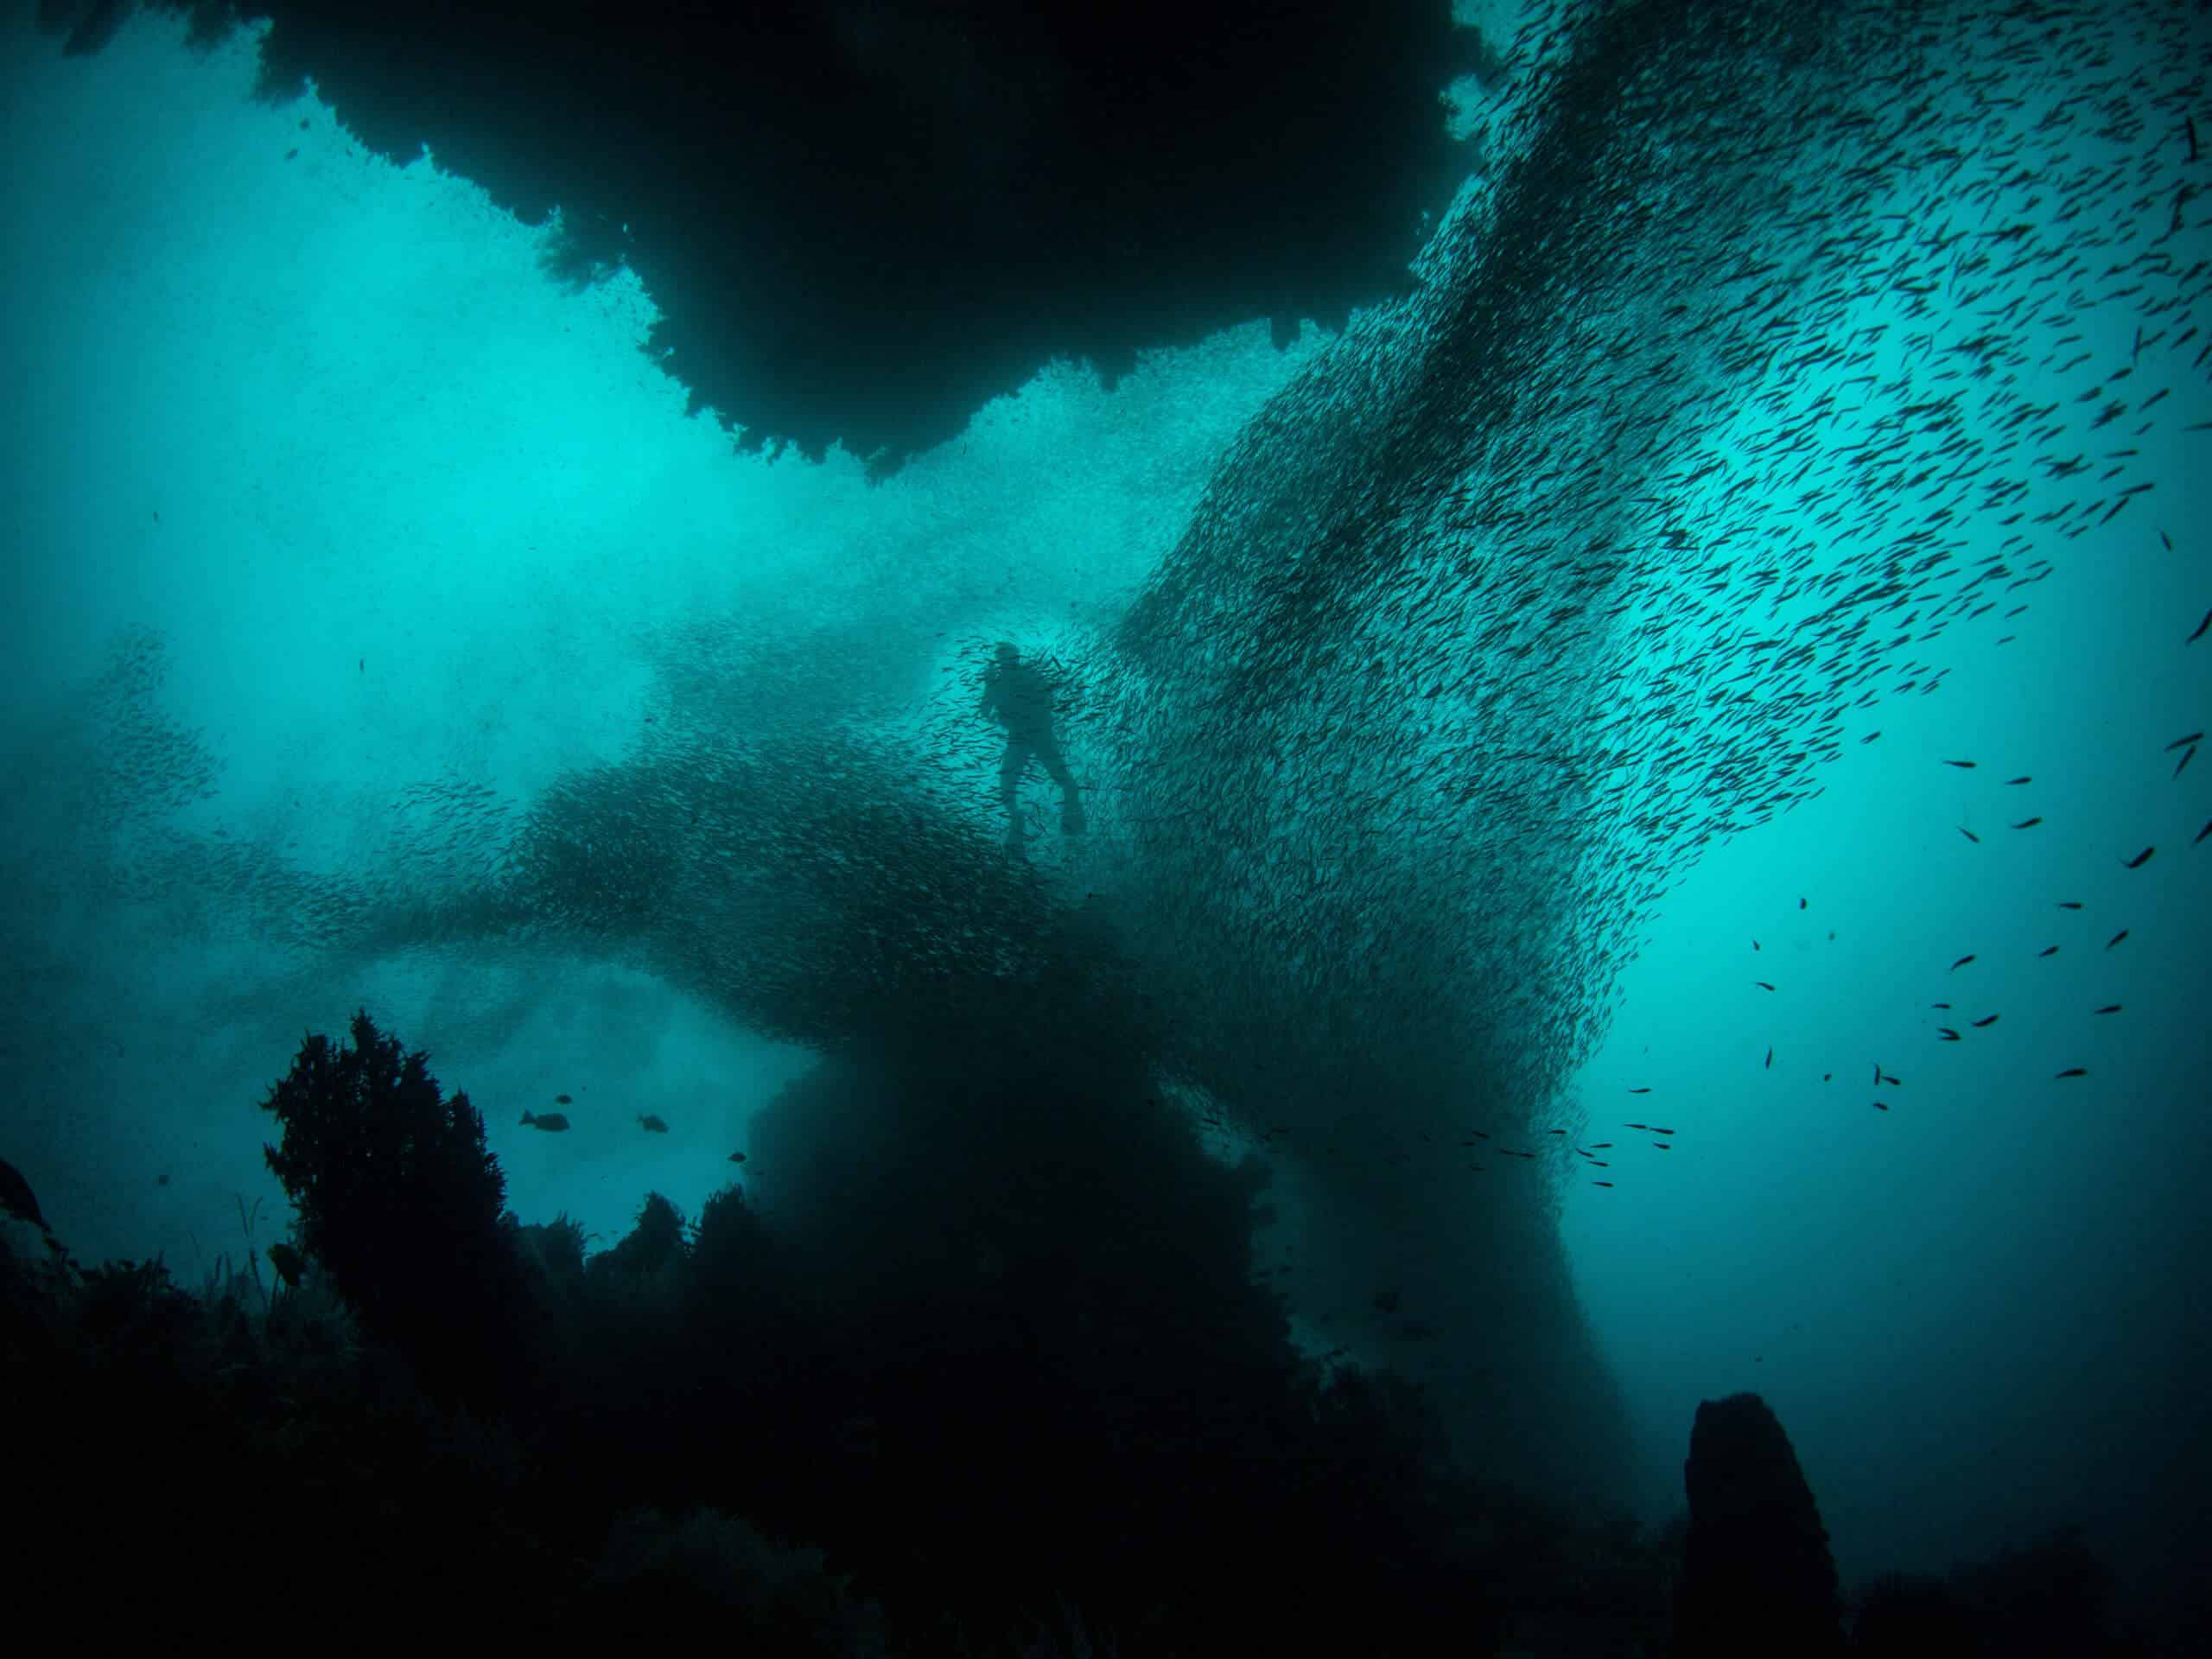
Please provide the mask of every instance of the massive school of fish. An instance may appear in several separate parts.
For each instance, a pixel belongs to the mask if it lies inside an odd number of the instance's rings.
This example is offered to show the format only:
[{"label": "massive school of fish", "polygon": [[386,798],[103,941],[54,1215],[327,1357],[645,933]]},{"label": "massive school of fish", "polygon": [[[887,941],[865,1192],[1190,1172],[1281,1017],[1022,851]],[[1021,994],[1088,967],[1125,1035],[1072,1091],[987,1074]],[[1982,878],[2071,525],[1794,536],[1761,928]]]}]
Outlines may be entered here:
[{"label": "massive school of fish", "polygon": [[[1527,72],[1500,121],[1499,168],[1433,240],[1415,298],[1359,321],[1255,419],[1220,467],[1200,511],[1113,639],[1060,640],[1067,747],[1095,801],[1082,879],[1125,918],[1178,1072],[1272,1139],[1331,1122],[1325,1103],[1387,1092],[1403,1057],[1451,1055],[1430,1127],[1471,1128],[1460,1085],[1480,1077],[1483,1134],[1559,1172],[1612,1148],[1556,1122],[1559,1090],[1603,1033],[1614,972],[1669,885],[1709,846],[1817,792],[1821,765],[1877,735],[1882,702],[1937,690],[1948,630],[2009,632],[2069,541],[2088,532],[2160,534],[2139,455],[2154,433],[2205,446],[2212,244],[2196,124],[2209,56],[2202,13],[2182,0],[2027,7],[1859,3],[1744,10],[1675,3],[1540,7],[1516,50]],[[963,971],[1032,971],[1064,894],[997,843],[995,742],[964,674],[906,728],[851,690],[843,658],[811,669],[788,638],[756,668],[724,643],[714,665],[746,725],[671,711],[632,762],[563,781],[522,814],[467,782],[411,790],[388,861],[339,877],[296,871],[265,846],[179,842],[137,879],[245,898],[264,931],[308,946],[369,949],[486,934],[608,940],[773,1034],[836,1047],[882,995],[958,996]],[[147,790],[202,764],[186,735],[163,730],[174,756],[122,759]]]},{"label": "massive school of fish", "polygon": [[[1232,1099],[1281,1093],[1285,1073],[1326,1077],[1330,1044],[1479,1045],[1527,1110],[1519,1134],[1573,1135],[1541,1108],[1601,1038],[1612,975],[1669,885],[1713,843],[1818,792],[1822,763],[1878,737],[1882,701],[1936,692],[1945,675],[1936,641],[1974,625],[2003,645],[2069,541],[2132,521],[2170,557],[2202,558],[2157,528],[2140,454],[2171,431],[2207,454],[2212,208],[2195,123],[2212,53],[2201,10],[2143,5],[1770,7],[1751,20],[1692,6],[1560,7],[1531,25],[1554,73],[1515,113],[1516,162],[1430,250],[1425,293],[1355,329],[1258,419],[1116,642],[1116,662],[1137,665],[1101,752],[1145,756],[1095,818],[1122,808],[1159,904],[1141,930],[1162,972],[1191,963],[1178,1000],[1213,1024],[1214,1082]],[[2199,638],[2177,617],[2171,648]]]}]

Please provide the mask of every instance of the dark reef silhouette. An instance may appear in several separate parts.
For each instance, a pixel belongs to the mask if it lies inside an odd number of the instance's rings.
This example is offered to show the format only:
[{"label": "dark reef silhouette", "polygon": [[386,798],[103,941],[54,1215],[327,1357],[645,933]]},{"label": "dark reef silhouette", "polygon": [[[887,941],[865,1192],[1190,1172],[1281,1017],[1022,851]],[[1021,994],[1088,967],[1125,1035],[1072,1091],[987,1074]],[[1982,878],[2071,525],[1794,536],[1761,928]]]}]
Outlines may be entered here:
[{"label": "dark reef silhouette", "polygon": [[1700,1404],[1692,1430],[1684,1480],[1690,1510],[1681,1576],[1674,1606],[1674,1652],[1678,1659],[1750,1652],[1786,1653],[1812,1659],[1841,1653],[1842,1637],[1837,1575],[1814,1497],[1780,1422],[1759,1395],[1745,1394]]},{"label": "dark reef silhouette", "polygon": [[[1412,261],[1472,160],[1447,134],[1439,97],[1456,76],[1501,74],[1496,47],[1454,22],[1446,0],[1382,0],[1354,8],[1309,0],[1037,5],[1014,0],[834,4],[811,0],[648,1],[620,8],[397,0],[369,9],[340,0],[152,0],[213,43],[246,14],[274,22],[260,48],[263,95],[289,100],[309,81],[361,143],[402,166],[429,151],[530,224],[558,223],[548,268],[579,286],[634,269],[662,313],[643,349],[753,448],[791,443],[816,459],[836,442],[880,472],[959,434],[972,415],[1057,359],[1090,360],[1109,385],[1148,351],[1265,318],[1283,344],[1306,318],[1340,328],[1352,308],[1407,292]],[[132,8],[112,0],[41,0],[41,20],[70,54],[105,48]]]},{"label": "dark reef silhouette", "polygon": [[[1692,1437],[1688,1529],[1642,1537],[1622,1516],[1574,1513],[1472,1476],[1417,1385],[1386,1369],[1319,1365],[1290,1345],[1278,1300],[1255,1278],[1249,1238],[1265,1177],[1209,1160],[1175,1115],[1147,1106],[1125,1009],[1066,992],[1112,963],[1097,938],[1061,940],[1058,983],[1008,987],[996,1021],[933,1035],[913,1029],[804,1075],[761,1115],[754,1141],[765,1194],[724,1187],[691,1219],[650,1193],[629,1236],[593,1255],[576,1224],[496,1215],[500,1179],[475,1112],[361,1014],[346,1049],[312,1034],[272,1096],[285,1135],[272,1153],[298,1207],[270,1280],[246,1211],[247,1254],[188,1294],[157,1262],[83,1268],[26,1222],[0,1253],[0,1370],[30,1422],[10,1474],[36,1500],[37,1533],[16,1565],[67,1599],[86,1635],[213,1618],[237,1597],[297,1628],[410,1629],[435,1608],[448,1627],[613,1640],[709,1632],[763,1654],[1312,1652],[1703,1656],[1841,1650],[1835,1584],[1816,1510],[1778,1424],[1756,1395],[1706,1404]],[[1929,1584],[1879,1585],[1859,1618],[1859,1651],[1900,1655],[1948,1630],[1955,1653],[2150,1653],[2111,1625],[2100,1569],[2063,1538]],[[1036,1038],[1039,998],[1063,1011],[1048,1039]]]}]

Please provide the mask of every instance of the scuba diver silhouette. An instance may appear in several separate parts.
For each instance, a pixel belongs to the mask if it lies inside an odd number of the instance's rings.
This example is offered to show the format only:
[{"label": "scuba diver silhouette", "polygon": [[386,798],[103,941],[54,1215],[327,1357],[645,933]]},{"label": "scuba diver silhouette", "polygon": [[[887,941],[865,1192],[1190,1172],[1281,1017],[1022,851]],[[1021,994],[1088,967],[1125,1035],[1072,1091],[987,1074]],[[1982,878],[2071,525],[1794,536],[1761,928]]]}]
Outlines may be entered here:
[{"label": "scuba diver silhouette", "polygon": [[1000,771],[1001,800],[1007,816],[1009,845],[1019,849],[1025,836],[1016,802],[1019,786],[1032,759],[1040,763],[1062,791],[1062,830],[1068,836],[1083,835],[1085,826],[1080,799],[1053,730],[1053,688],[1042,672],[1022,661],[1017,646],[1002,641],[995,647],[995,660],[985,671],[982,708],[1007,730],[1007,745]]}]

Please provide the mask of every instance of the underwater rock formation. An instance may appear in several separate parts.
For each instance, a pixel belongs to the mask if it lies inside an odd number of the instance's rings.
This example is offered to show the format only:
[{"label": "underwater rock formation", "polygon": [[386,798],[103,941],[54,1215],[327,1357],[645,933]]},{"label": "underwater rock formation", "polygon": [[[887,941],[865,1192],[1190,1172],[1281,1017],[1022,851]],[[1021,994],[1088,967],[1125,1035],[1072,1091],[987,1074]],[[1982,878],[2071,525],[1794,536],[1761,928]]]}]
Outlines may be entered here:
[{"label": "underwater rock formation", "polygon": [[1684,1471],[1690,1519],[1675,1611],[1673,1659],[1720,1659],[1721,1656],[1770,1654],[1810,1659],[1843,1652],[1837,1574],[1816,1503],[1777,1417],[1758,1395],[1747,1393],[1700,1404]]}]

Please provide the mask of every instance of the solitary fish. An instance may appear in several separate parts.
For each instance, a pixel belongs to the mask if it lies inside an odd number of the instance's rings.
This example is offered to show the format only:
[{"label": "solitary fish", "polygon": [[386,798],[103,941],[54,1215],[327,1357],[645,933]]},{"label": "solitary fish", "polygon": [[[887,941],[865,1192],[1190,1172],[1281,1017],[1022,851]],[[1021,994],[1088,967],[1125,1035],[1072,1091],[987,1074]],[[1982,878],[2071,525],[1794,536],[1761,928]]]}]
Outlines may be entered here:
[{"label": "solitary fish", "polygon": [[1770,992],[1774,991],[1776,988],[1771,982],[1761,981],[1753,982],[1757,988]]},{"label": "solitary fish", "polygon": [[1980,837],[1972,831],[1961,825],[1957,827],[1961,834],[1971,842],[1979,844]]},{"label": "solitary fish", "polygon": [[2208,836],[2212,836],[2212,820],[2208,820],[2206,824],[2193,839],[2191,845],[2199,843],[2205,840]]},{"label": "solitary fish", "polygon": [[645,1131],[654,1133],[667,1133],[669,1126],[658,1116],[648,1115],[639,1115],[638,1120],[641,1126]]},{"label": "solitary fish", "polygon": [[555,1113],[540,1116],[525,1109],[520,1120],[522,1126],[533,1127],[547,1132],[563,1132],[569,1129],[569,1122],[564,1115]]},{"label": "solitary fish", "polygon": [[2171,775],[2172,778],[2177,778],[2189,763],[2196,751],[2196,747],[2193,745],[2183,752]]},{"label": "solitary fish", "polygon": [[2103,1005],[2092,1012],[2096,1014],[2100,1015],[2114,1014],[2122,1011],[2122,1005],[2119,1004]]},{"label": "solitary fish", "polygon": [[570,1096],[564,1092],[555,1096],[556,1103],[563,1105],[573,1103]]},{"label": "solitary fish", "polygon": [[2046,958],[2057,953],[2060,948],[2058,945],[2053,944],[2038,952],[2038,959]]},{"label": "solitary fish", "polygon": [[2125,868],[2132,870],[2139,868],[2151,858],[2155,851],[2155,846],[2148,846],[2131,860],[2124,861]]},{"label": "solitary fish", "polygon": [[1877,1100],[1872,1103],[1878,1109],[1887,1111],[1891,1109],[1886,1103]]},{"label": "solitary fish", "polygon": [[728,1160],[735,1163],[741,1164],[747,1161],[747,1154],[741,1152],[731,1154]]},{"label": "solitary fish", "polygon": [[288,1243],[279,1243],[270,1247],[268,1254],[281,1281],[289,1288],[296,1288],[304,1273],[307,1261],[299,1249]]},{"label": "solitary fish", "polygon": [[2109,939],[2104,948],[2108,950],[2126,938],[2130,930],[2123,928]]},{"label": "solitary fish", "polygon": [[2082,908],[2082,901],[2058,901],[2058,907],[2078,911]]},{"label": "solitary fish", "polygon": [[1975,955],[1968,954],[1959,958],[1951,964],[1951,970],[1955,971],[1960,967],[1971,963],[1977,959]]},{"label": "solitary fish", "polygon": [[2025,830],[2040,824],[2044,821],[2040,816],[2035,816],[2017,823],[2012,823],[2011,827],[2015,830]]},{"label": "solitary fish", "polygon": [[1948,766],[1962,769],[1974,769],[1977,765],[1976,761],[1969,760],[1950,760],[1944,762]]},{"label": "solitary fish", "polygon": [[1766,1052],[1764,1065],[1765,1069],[1771,1069],[1774,1049],[1770,1046]]},{"label": "solitary fish", "polygon": [[2065,1069],[2056,1074],[2054,1080],[2083,1077],[2087,1075],[2086,1068],[2077,1066]]},{"label": "solitary fish", "polygon": [[2184,643],[2192,644],[2203,636],[2209,627],[2212,627],[2212,610],[2208,610],[2203,619]]},{"label": "solitary fish", "polygon": [[1955,1030],[1949,1028],[1938,1028],[1939,1038],[1942,1040],[1955,1042],[1961,1040],[1960,1035]]},{"label": "solitary fish", "polygon": [[2000,1016],[1997,1014],[1993,1014],[1971,1022],[1975,1028],[1984,1028],[1997,1022]]},{"label": "solitary fish", "polygon": [[2005,781],[2008,786],[2024,785],[2032,782],[2031,776],[2024,775]]},{"label": "solitary fish", "polygon": [[1642,1095],[1649,1093],[1652,1090],[1648,1086],[1642,1086],[1630,1088],[1626,1091],[1632,1095]]},{"label": "solitary fish", "polygon": [[2204,735],[2203,732],[2197,731],[2174,741],[2165,746],[2165,751],[2169,752],[2195,744],[2202,741]]}]

